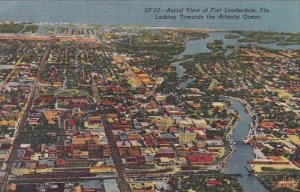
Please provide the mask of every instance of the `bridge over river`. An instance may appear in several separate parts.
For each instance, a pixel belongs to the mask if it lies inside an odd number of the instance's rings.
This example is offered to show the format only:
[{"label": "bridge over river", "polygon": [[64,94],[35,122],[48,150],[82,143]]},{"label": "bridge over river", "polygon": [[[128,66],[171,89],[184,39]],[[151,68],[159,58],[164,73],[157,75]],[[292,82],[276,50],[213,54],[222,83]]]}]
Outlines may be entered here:
[{"label": "bridge over river", "polygon": [[237,177],[238,181],[241,185],[245,192],[252,192],[254,191],[259,192],[263,192],[268,191],[253,175],[249,173],[249,168],[247,168],[247,164],[248,160],[255,158],[254,157],[251,146],[247,144],[245,144],[243,140],[247,136],[250,129],[250,125],[252,120],[249,114],[245,111],[243,106],[241,102],[237,100],[231,99],[231,103],[233,108],[239,113],[240,118],[235,127],[232,133],[231,138],[234,143],[234,147],[235,149],[228,161],[227,167],[226,167],[231,175]]}]

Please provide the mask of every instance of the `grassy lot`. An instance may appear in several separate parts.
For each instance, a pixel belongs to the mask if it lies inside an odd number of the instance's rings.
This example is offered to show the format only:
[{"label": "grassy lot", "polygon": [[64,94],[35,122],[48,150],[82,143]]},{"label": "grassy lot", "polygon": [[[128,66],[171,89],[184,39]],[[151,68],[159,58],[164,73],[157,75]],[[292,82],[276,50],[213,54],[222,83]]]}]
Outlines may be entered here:
[{"label": "grassy lot", "polygon": [[63,96],[67,97],[80,96],[87,96],[90,94],[87,91],[74,89],[65,89],[67,90],[63,90],[57,93],[56,96]]},{"label": "grassy lot", "polygon": [[225,39],[234,39],[239,38],[239,35],[234,33],[227,33],[224,35]]},{"label": "grassy lot", "polygon": [[3,23],[5,24],[0,24],[0,33],[17,33],[21,30],[23,29],[24,25],[25,24],[8,23],[10,24]]},{"label": "grassy lot", "polygon": [[44,27],[42,28],[44,29],[42,29],[45,34],[52,35],[53,34],[55,29],[53,28],[55,27],[46,26]]},{"label": "grassy lot", "polygon": [[35,33],[37,31],[38,27],[37,25],[29,25],[27,27],[26,25],[25,31],[24,29],[23,33]]}]

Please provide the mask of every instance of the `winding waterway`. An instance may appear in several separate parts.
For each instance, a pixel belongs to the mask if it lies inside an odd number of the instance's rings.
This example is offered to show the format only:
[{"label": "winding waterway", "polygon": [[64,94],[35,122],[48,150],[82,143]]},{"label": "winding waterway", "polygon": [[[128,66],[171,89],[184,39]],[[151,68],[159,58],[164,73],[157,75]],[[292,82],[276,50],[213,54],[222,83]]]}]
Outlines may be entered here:
[{"label": "winding waterway", "polygon": [[[300,49],[300,45],[278,45],[275,43],[260,43],[252,42],[254,43],[239,42],[238,40],[244,38],[241,36],[237,37],[239,38],[231,39],[226,39],[225,36],[226,32],[225,32],[219,31],[221,32],[210,32],[208,37],[204,39],[195,39],[187,41],[184,51],[176,56],[176,59],[180,59],[179,60],[184,58],[184,56],[189,56],[194,55],[198,53],[208,53],[212,51],[207,47],[207,44],[216,40],[222,40],[223,42],[223,46],[226,50],[226,55],[231,54],[233,50],[231,48],[227,48],[227,46],[242,45],[247,45],[249,44],[256,45],[273,49],[281,50],[294,49]],[[182,78],[186,75],[186,71],[180,64],[190,60],[194,60],[191,58],[189,59],[184,60],[180,61],[177,61],[171,64],[172,67],[175,67],[177,75],[178,78]],[[189,84],[194,83],[192,82],[196,79],[192,77],[188,77],[187,79],[179,84],[179,88],[187,88]]]},{"label": "winding waterway", "polygon": [[[251,116],[245,111],[243,106],[241,102],[235,99],[231,99],[232,108],[237,112],[240,117],[234,128],[230,138],[234,143],[234,151],[228,159],[228,163],[226,167],[230,173],[235,174],[240,174],[243,176],[237,178],[240,184],[245,192],[252,192],[254,191],[259,192],[263,192],[268,191],[253,175],[249,175],[249,171],[245,168],[248,166],[248,160],[254,159],[254,155],[250,145],[245,144],[242,142],[248,134],[250,129],[250,125],[252,121]],[[199,52],[208,52],[210,51],[206,46],[207,43],[211,41],[216,39],[220,39],[224,38],[224,34],[218,33],[210,34],[210,38],[198,40],[194,40],[187,43],[185,51],[177,56],[178,59],[183,58],[184,55],[191,55],[195,54]],[[172,63],[171,66],[175,67],[178,78],[182,78],[186,75],[186,71],[180,64],[188,60],[179,61]],[[190,76],[187,80],[179,84],[179,88],[185,88],[192,82]],[[225,45],[238,43],[236,42],[238,41],[230,39],[232,40],[225,40],[224,43]]]},{"label": "winding waterway", "polygon": [[254,158],[254,153],[253,155],[252,149],[249,144],[240,143],[248,134],[250,126],[252,120],[249,114],[245,111],[243,106],[241,102],[237,100],[231,100],[232,107],[239,115],[239,119],[233,131],[231,136],[231,140],[236,143],[234,144],[235,151],[233,152],[228,160],[227,168],[230,173],[234,174],[239,173],[244,176],[237,178],[242,187],[245,192],[263,192],[268,191],[254,176],[248,175],[248,171],[245,167],[247,166],[247,161]]},{"label": "winding waterway", "polygon": [[177,58],[181,58],[186,55],[193,55],[199,53],[208,53],[212,51],[207,47],[207,44],[214,41],[215,40],[222,40],[223,44],[223,48],[227,49],[227,54],[229,54],[233,51],[229,48],[226,47],[228,46],[241,45],[248,45],[248,44],[260,46],[278,50],[295,49],[300,49],[300,45],[277,45],[277,43],[267,43],[247,42],[240,42],[237,40],[244,38],[243,36],[239,36],[238,38],[230,39],[226,39],[225,36],[226,32],[211,32],[207,38],[205,39],[197,39],[188,41],[186,45],[185,49],[182,53],[177,56]]},{"label": "winding waterway", "polygon": [[[175,63],[171,63],[171,66],[175,68],[177,76],[177,78],[181,78],[185,76],[186,75],[186,71],[180,64],[185,62],[191,59],[188,59],[188,60],[173,62]],[[189,84],[194,83],[192,82],[196,79],[193,77],[186,77],[188,78],[184,81],[180,83],[178,87],[181,88],[187,88]]]},{"label": "winding waterway", "polygon": [[[243,176],[237,178],[240,184],[245,192],[252,192],[254,191],[259,192],[263,192],[268,191],[253,175],[249,175],[247,168],[246,170],[248,160],[254,159],[254,155],[251,146],[242,142],[248,134],[250,129],[250,125],[252,121],[251,116],[245,111],[243,106],[241,102],[237,100],[231,99],[232,108],[237,112],[240,117],[233,130],[232,134],[230,138],[234,143],[234,151],[228,159],[228,163],[226,167],[229,171],[229,173],[234,174],[240,174]],[[185,69],[179,64],[183,62],[177,62],[170,64],[176,68],[177,76],[179,78],[183,77],[185,73]],[[189,82],[183,82],[186,87]],[[185,88],[180,83],[179,88]]]}]

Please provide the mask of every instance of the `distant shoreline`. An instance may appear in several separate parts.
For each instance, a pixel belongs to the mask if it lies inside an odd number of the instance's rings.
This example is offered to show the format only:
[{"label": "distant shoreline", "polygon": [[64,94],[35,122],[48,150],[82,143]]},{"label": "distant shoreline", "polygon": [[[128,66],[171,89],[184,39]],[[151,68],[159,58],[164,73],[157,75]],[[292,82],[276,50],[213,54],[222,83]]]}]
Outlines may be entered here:
[{"label": "distant shoreline", "polygon": [[185,27],[177,26],[179,27],[163,26],[153,26],[149,25],[131,24],[95,24],[82,23],[66,22],[54,22],[56,23],[50,22],[46,22],[26,21],[0,20],[0,24],[8,23],[25,24],[35,25],[42,26],[74,26],[74,25],[78,27],[80,26],[87,27],[91,27],[94,25],[101,27],[105,26],[110,27],[130,27],[135,28],[135,27],[148,29],[169,30],[185,30],[197,32],[234,32],[238,31],[251,32],[265,32],[284,33],[288,33],[295,34],[300,33],[300,31],[298,32],[281,31],[275,30],[248,30],[238,29],[240,30],[234,29],[226,29],[206,28],[189,27]]}]

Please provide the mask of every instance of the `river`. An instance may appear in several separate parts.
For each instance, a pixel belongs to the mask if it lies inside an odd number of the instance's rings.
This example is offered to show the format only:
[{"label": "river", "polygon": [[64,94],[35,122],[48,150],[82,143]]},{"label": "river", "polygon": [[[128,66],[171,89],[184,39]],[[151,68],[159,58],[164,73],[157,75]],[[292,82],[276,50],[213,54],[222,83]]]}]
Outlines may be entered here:
[{"label": "river", "polygon": [[[211,52],[211,50],[207,48],[207,44],[216,40],[222,40],[223,42],[223,46],[226,50],[226,55],[232,53],[232,49],[231,48],[227,48],[227,46],[242,45],[247,45],[249,44],[256,45],[273,49],[281,50],[294,49],[300,49],[300,45],[278,45],[275,43],[258,43],[254,42],[254,43],[239,42],[238,40],[244,37],[240,36],[238,38],[232,39],[227,39],[224,37],[226,33],[221,31],[219,32],[210,32],[208,37],[204,39],[195,39],[187,41],[184,51],[176,56],[176,60],[177,59],[181,60],[182,61],[177,61],[173,63],[171,63],[171,66],[175,67],[177,75],[178,78],[182,78],[186,75],[186,71],[180,64],[193,59],[190,59],[182,60],[184,56],[193,55],[199,53],[207,53]],[[189,84],[194,83],[192,82],[196,79],[193,77],[188,77],[187,79],[179,84],[179,88],[187,88]]]},{"label": "river", "polygon": [[224,37],[226,33],[227,32],[211,32],[210,34],[209,32],[209,37],[205,39],[201,39],[191,40],[187,42],[185,49],[182,53],[177,56],[177,58],[181,58],[186,55],[193,55],[197,53],[207,53],[211,52],[211,50],[207,48],[207,43],[212,42],[215,40],[222,40],[223,42],[223,48],[227,49],[227,54],[230,54],[232,50],[226,47],[228,46],[241,45],[246,45],[251,44],[278,50],[295,49],[300,49],[300,45],[278,45],[275,43],[259,43],[253,42],[255,43],[238,42],[238,40],[243,38],[243,36],[239,36],[238,38],[231,39],[227,39]]},{"label": "river", "polygon": [[[239,173],[244,176],[236,178],[240,184],[245,192],[262,192],[269,191],[252,175],[248,176],[249,172],[245,167],[249,167],[247,162],[255,157],[252,150],[251,146],[247,144],[242,143],[239,141],[243,141],[248,134],[250,129],[250,125],[252,121],[251,116],[245,111],[243,106],[241,102],[237,100],[231,99],[231,104],[233,109],[237,112],[240,117],[233,130],[232,134],[230,138],[235,143],[234,146],[235,150],[228,159],[228,163],[226,167],[229,171],[229,173],[235,174]],[[185,61],[180,62],[175,62],[170,65],[176,68],[177,77],[182,78],[185,74],[185,69],[179,64]],[[180,84],[179,83],[179,88],[185,88],[190,81],[188,80]]]},{"label": "river", "polygon": [[[235,150],[228,159],[228,163],[226,167],[229,171],[231,173],[235,174],[239,173],[243,175],[243,177],[239,177],[237,178],[242,187],[245,192],[262,192],[269,191],[253,176],[248,176],[248,170],[244,167],[248,166],[248,160],[254,159],[254,155],[252,149],[249,145],[242,143],[238,142],[234,145]],[[252,120],[249,114],[245,111],[243,106],[241,102],[237,100],[231,100],[232,108],[239,114],[240,118],[236,124],[231,136],[231,141],[243,141],[248,134]],[[187,44],[185,49],[182,53],[177,56],[177,59],[181,59],[185,55],[191,55],[195,54],[199,52],[206,52],[210,50],[206,48],[206,44],[211,41],[217,39],[224,36],[224,34],[218,33],[213,33],[213,35],[210,34],[210,37],[206,39],[196,40],[191,41]],[[186,70],[179,64],[192,59],[186,59],[186,60],[175,62],[170,65],[176,68],[177,77],[181,78],[186,74]],[[185,88],[193,81],[190,76],[187,80],[179,84],[179,88]],[[224,43],[238,43],[233,40],[227,40],[229,41],[224,41]]]},{"label": "river", "polygon": [[[237,178],[242,187],[245,192],[262,192],[269,191],[253,176],[248,176],[248,172],[245,167],[247,165],[247,161],[254,158],[254,155],[250,146],[250,145],[238,142],[234,145],[235,150],[229,158],[228,163],[226,168],[228,169],[231,174],[240,173],[244,176]],[[231,100],[232,108],[237,111],[240,117],[239,121],[236,124],[231,136],[232,141],[242,141],[248,134],[252,120],[249,114],[245,111],[243,106],[241,102],[237,100]]]},{"label": "river", "polygon": [[[245,111],[243,106],[241,102],[237,100],[231,100],[232,107],[239,115],[240,118],[236,124],[231,136],[231,140],[236,144],[234,146],[235,150],[228,159],[228,163],[226,167],[230,173],[235,174],[239,173],[244,176],[237,178],[242,187],[245,192],[262,192],[269,191],[253,176],[248,176],[248,170],[244,167],[249,167],[247,161],[254,158],[254,154],[250,145],[239,142],[243,141],[248,134],[250,129],[250,125],[252,120],[249,114]],[[178,77],[183,77],[185,70],[180,66],[180,62],[176,62],[171,65],[175,67]],[[179,85],[180,88],[185,88],[181,85]],[[188,83],[187,81],[183,83]]]}]

